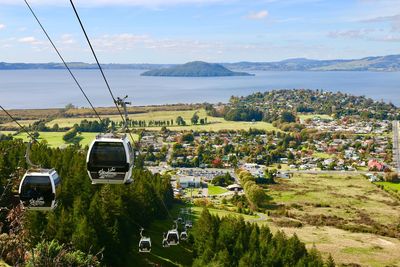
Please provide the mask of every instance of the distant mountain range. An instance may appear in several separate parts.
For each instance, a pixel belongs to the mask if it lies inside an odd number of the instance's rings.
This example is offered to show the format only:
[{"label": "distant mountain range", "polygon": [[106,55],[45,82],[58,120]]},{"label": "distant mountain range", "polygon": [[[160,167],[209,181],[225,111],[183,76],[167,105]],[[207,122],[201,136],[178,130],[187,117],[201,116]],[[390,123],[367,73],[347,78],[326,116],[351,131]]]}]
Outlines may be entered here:
[{"label": "distant mountain range", "polygon": [[244,72],[235,72],[228,69],[222,65],[213,63],[213,64],[200,61],[190,62],[185,64],[156,69],[147,71],[141,74],[143,76],[158,76],[181,77],[209,77],[232,76],[251,76],[251,74]]},{"label": "distant mountain range", "polygon": [[[387,55],[389,56],[368,57],[360,59],[338,60],[316,60],[301,58],[291,59],[275,62],[248,62],[226,63],[219,63],[224,67],[231,70],[244,71],[266,70],[269,71],[400,71],[400,55]],[[31,63],[10,63],[0,62],[0,70],[36,69],[63,69],[65,65],[58,63],[43,63],[39,64]],[[102,66],[107,69],[132,69],[151,70],[172,67],[178,67],[181,65],[171,64],[103,64]],[[73,69],[95,69],[98,67],[94,64],[90,64],[81,62],[72,62],[68,65]]]},{"label": "distant mountain range", "polygon": [[340,60],[313,60],[304,58],[290,59],[277,62],[243,62],[223,64],[223,65],[231,69],[242,70],[257,70],[280,71],[400,71],[400,55],[387,55],[389,56],[372,57],[368,57],[360,59]]}]

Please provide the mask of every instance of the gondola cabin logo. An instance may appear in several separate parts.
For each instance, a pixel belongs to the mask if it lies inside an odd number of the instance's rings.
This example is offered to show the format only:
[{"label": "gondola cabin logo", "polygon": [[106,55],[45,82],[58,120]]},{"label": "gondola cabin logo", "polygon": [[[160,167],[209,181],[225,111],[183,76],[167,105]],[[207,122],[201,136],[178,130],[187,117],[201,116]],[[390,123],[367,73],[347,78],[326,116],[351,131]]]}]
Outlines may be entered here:
[{"label": "gondola cabin logo", "polygon": [[43,198],[44,197],[41,197],[35,200],[36,199],[30,199],[29,202],[29,206],[34,207],[39,207],[44,206],[45,202]]},{"label": "gondola cabin logo", "polygon": [[99,174],[99,178],[102,179],[113,178],[117,176],[117,173],[115,173],[116,170],[113,166],[111,169],[110,167],[107,171],[103,170],[103,169],[98,172]]}]

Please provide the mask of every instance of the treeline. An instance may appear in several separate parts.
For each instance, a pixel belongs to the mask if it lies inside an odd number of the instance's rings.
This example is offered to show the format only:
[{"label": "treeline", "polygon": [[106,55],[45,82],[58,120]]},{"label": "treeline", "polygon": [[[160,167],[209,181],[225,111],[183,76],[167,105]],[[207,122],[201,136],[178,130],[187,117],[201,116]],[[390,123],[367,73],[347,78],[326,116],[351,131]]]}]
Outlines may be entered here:
[{"label": "treeline", "polygon": [[238,266],[242,267],[255,266],[306,266],[321,267],[326,266],[330,267],[335,266],[334,261],[330,255],[325,264],[320,253],[314,248],[307,250],[304,243],[300,241],[296,235],[289,238],[279,230],[274,236],[266,225],[260,227],[256,224],[246,223],[242,217],[239,218],[230,216],[221,218],[211,215],[207,209],[204,209],[198,221],[195,225],[193,231],[194,242],[193,249],[195,260],[193,266]]},{"label": "treeline", "polygon": [[[36,132],[64,132],[73,128],[78,132],[104,132],[110,129],[115,129],[117,125],[113,120],[112,122],[109,118],[105,118],[100,122],[97,120],[89,121],[85,119],[78,124],[74,124],[73,127],[61,127],[56,123],[50,127],[46,125],[51,121],[47,120],[42,120],[36,121],[30,125],[26,126],[29,131]],[[19,131],[21,129],[17,126],[7,127],[7,129],[3,127],[1,129],[9,130],[15,130]]]},{"label": "treeline", "polygon": [[251,107],[239,106],[234,106],[236,107],[231,107],[226,109],[224,112],[224,116],[223,116],[226,120],[233,121],[261,121],[263,118],[263,112],[255,108]]},{"label": "treeline", "polygon": [[252,210],[256,210],[260,208],[265,205],[268,198],[264,190],[261,186],[257,185],[256,180],[248,171],[243,170],[239,170],[237,173],[240,182],[243,187],[245,194],[246,197],[249,203]]},{"label": "treeline", "polygon": [[[96,253],[103,250],[103,264],[110,266],[123,266],[130,262],[134,261],[140,264],[143,259],[131,251],[136,251],[139,238],[139,226],[147,227],[155,218],[166,218],[167,212],[163,203],[169,207],[174,199],[169,176],[152,175],[148,170],[139,169],[143,164],[143,160],[139,155],[133,174],[133,183],[128,186],[124,185],[108,185],[98,186],[92,185],[86,171],[85,151],[76,146],[70,146],[62,150],[58,149],[50,149],[45,143],[33,144],[32,151],[32,161],[46,167],[54,167],[62,178],[61,187],[58,197],[58,206],[54,211],[46,213],[38,212],[27,212],[24,216],[24,229],[29,237],[27,247],[32,248],[44,239],[48,241],[56,240],[61,244],[68,244],[79,251]],[[13,177],[13,187],[8,187],[0,206],[11,208],[15,202],[13,196],[18,187],[19,179],[27,167],[24,159],[25,151],[25,144],[20,140],[0,142],[0,196],[10,176]],[[6,235],[13,226],[6,219],[7,211],[3,209],[0,213],[0,221],[5,223],[0,228]],[[10,251],[1,251],[3,257]],[[14,261],[9,263],[14,265]]]}]

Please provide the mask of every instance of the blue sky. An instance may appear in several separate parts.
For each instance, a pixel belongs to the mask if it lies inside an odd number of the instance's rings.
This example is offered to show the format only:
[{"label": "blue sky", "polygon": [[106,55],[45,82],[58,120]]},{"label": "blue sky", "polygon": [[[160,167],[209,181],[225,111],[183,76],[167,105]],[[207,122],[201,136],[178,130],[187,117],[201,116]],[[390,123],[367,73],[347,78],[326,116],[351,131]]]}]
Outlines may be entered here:
[{"label": "blue sky", "polygon": [[[262,61],[274,61],[302,57],[317,59],[358,58],[377,55],[400,54],[400,0],[249,0],[245,1],[231,0],[76,0],[74,1],[102,63],[180,63],[196,60],[203,60],[211,62]],[[22,0],[0,0],[0,61],[13,62],[58,62],[59,60]],[[68,0],[30,0],[31,5],[68,61],[94,62],[92,58]]]}]

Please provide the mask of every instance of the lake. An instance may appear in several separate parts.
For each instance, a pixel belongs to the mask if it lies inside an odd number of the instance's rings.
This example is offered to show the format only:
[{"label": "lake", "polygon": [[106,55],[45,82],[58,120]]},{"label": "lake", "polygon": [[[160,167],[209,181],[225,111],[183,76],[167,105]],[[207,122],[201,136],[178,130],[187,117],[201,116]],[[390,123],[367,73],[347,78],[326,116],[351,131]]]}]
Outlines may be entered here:
[{"label": "lake", "polygon": [[[104,70],[116,97],[129,95],[129,100],[135,105],[169,104],[178,103],[227,102],[232,95],[239,96],[245,96],[254,92],[276,89],[290,89],[297,88],[320,89],[327,91],[339,91],[357,95],[364,95],[379,100],[390,101],[400,107],[400,72],[292,72],[250,71],[257,76],[215,77],[198,78],[184,77],[151,77],[139,76],[145,70]],[[79,106],[89,106],[80,91],[66,70],[0,70],[0,104],[7,108],[40,108],[63,107],[69,103]],[[72,70],[95,106],[113,106],[112,100],[98,70]]]}]

